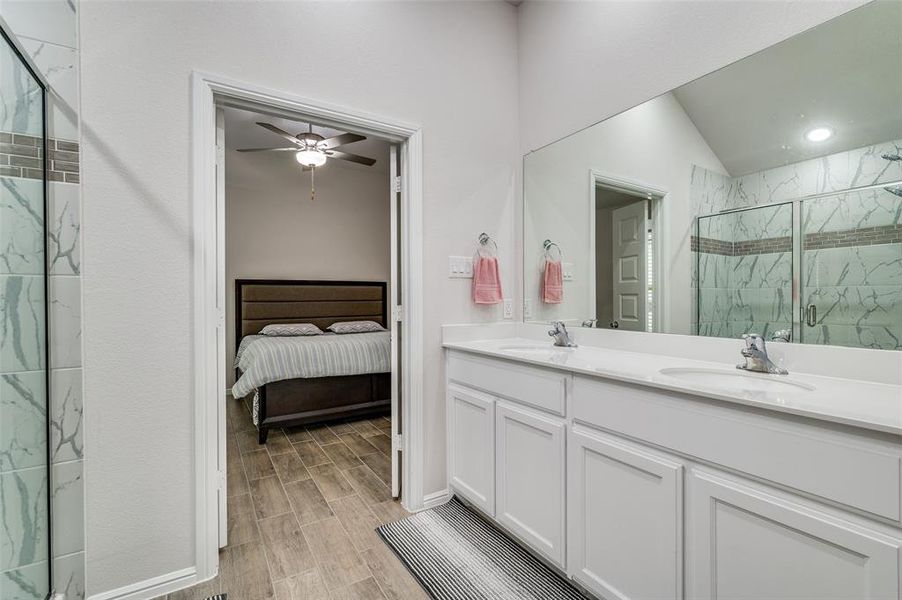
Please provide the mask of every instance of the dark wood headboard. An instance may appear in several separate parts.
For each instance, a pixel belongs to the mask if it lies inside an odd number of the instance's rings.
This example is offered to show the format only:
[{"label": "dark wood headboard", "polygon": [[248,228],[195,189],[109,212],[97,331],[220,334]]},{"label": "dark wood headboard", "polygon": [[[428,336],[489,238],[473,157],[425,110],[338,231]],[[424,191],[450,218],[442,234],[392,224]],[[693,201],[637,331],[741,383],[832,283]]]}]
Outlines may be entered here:
[{"label": "dark wood headboard", "polygon": [[246,335],[257,334],[265,325],[283,323],[312,323],[324,331],[332,324],[340,321],[373,320],[387,328],[387,282],[352,281],[271,280],[266,279],[235,279],[235,309],[236,345]]}]

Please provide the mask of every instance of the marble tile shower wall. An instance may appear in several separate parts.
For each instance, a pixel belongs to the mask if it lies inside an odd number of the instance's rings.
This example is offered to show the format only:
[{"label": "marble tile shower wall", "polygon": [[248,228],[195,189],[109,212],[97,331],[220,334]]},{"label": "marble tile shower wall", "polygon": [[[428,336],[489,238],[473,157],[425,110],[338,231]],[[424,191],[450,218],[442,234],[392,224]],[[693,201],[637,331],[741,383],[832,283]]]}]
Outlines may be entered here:
[{"label": "marble tile shower wall", "polygon": [[777,330],[791,327],[792,296],[791,209],[785,205],[746,212],[725,214],[701,219],[699,223],[699,241],[696,245],[701,287],[697,292],[700,320],[696,327],[700,335],[719,337],[738,337],[745,333],[756,332],[766,336]]},{"label": "marble tile shower wall", "polygon": [[864,347],[902,349],[902,198],[880,189],[853,192],[852,188],[902,180],[902,161],[887,161],[882,155],[902,153],[902,139],[734,178],[693,165],[690,195],[694,216],[714,214],[722,210],[758,206],[762,209],[700,219],[699,241],[693,235],[692,308],[692,329],[700,334],[734,338],[749,330],[768,333],[791,322],[791,297],[792,257],[790,252],[760,252],[762,242],[778,250],[782,239],[793,235],[790,209],[763,208],[767,204],[836,191],[827,197],[803,201],[801,232],[804,250],[801,259],[802,303],[818,305],[818,326],[802,329],[802,341]]},{"label": "marble tile shower wall", "polygon": [[[13,569],[13,563],[0,564],[0,595],[3,599],[30,600],[38,598],[30,581],[53,569],[55,589],[71,600],[85,597],[84,460],[81,336],[81,286],[79,153],[77,6],[75,0],[0,0],[0,15],[50,85],[48,96],[48,150],[52,171],[48,188],[48,247],[50,319],[50,453],[52,469],[51,489],[47,491],[40,468],[15,477],[0,460],[0,493],[3,497],[0,532],[3,556],[12,556],[19,565],[30,555],[41,557],[40,549],[29,545],[27,539],[47,540],[47,525],[40,510],[40,497],[50,492],[53,510],[52,565],[36,563]],[[17,243],[17,232],[9,226],[16,221],[14,211],[23,209],[20,199],[35,191],[28,188],[42,184],[28,177],[27,147],[2,135],[13,130],[12,123],[41,118],[33,109],[0,97],[0,163],[10,167],[10,156],[24,168],[17,173],[10,169],[0,174],[0,270],[10,274],[28,268],[28,250]],[[3,429],[0,440],[19,439],[36,434],[44,422],[43,382],[5,375],[0,376],[0,428],[16,427],[14,434]],[[20,343],[11,332],[30,319],[29,302],[20,302],[0,331],[0,352],[6,365],[7,357],[21,355],[23,361],[31,361],[34,344]],[[13,295],[9,275],[0,286],[5,301],[32,293],[27,285]],[[28,524],[27,531],[10,529],[7,511],[16,511],[16,521]],[[12,446],[0,448],[0,456],[11,456],[21,465],[25,461]]]}]

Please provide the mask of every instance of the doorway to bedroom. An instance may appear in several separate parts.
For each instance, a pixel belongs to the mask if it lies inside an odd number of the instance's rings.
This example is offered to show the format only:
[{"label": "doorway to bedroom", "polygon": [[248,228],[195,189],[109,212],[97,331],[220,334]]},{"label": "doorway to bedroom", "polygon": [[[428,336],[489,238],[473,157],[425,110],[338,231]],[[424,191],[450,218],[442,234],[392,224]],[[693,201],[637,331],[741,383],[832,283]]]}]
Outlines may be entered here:
[{"label": "doorway to bedroom", "polygon": [[[221,570],[229,568],[228,549],[263,540],[265,552],[312,559],[286,561],[277,577],[298,575],[313,566],[323,519],[336,518],[356,549],[369,540],[362,532],[407,513],[401,506],[400,395],[401,282],[399,145],[389,140],[301,116],[252,107],[224,105],[216,108],[218,160],[217,191],[223,193],[225,341],[221,364],[225,374],[223,454],[226,483],[219,505],[219,535]],[[302,543],[312,552],[297,552]]]},{"label": "doorway to bedroom", "polygon": [[[273,561],[287,561],[296,568],[313,564],[330,589],[358,580],[365,567],[374,575],[393,573],[404,588],[406,572],[397,560],[375,548],[372,525],[393,520],[427,506],[423,491],[423,304],[422,241],[423,171],[422,129],[416,125],[197,71],[191,81],[193,311],[194,399],[195,407],[196,567],[186,580],[200,583],[194,591],[219,588],[246,597],[271,597],[276,584],[311,579],[307,573],[279,580]],[[388,278],[357,274],[358,279],[309,279],[318,275],[232,275],[231,286],[227,278],[226,155],[240,149],[226,138],[226,109],[238,109],[262,116],[248,118],[269,141],[243,148],[292,148],[241,153],[293,157],[292,174],[298,185],[286,207],[250,231],[239,228],[239,235],[265,247],[279,229],[317,243],[303,248],[291,262],[325,266],[339,244],[347,244],[348,223],[357,220],[359,207],[326,221],[310,219],[314,229],[300,219],[328,200],[327,190],[358,175],[345,173],[329,184],[325,172],[339,162],[368,167],[339,153],[381,160],[355,148],[359,136],[388,145],[388,178],[381,174],[386,208],[377,219],[388,220]],[[264,325],[293,325],[295,334],[308,323],[324,334],[266,336],[244,348],[274,346],[266,340],[290,338],[351,340],[351,336],[386,337],[381,330],[337,333],[331,325],[372,321],[387,329],[390,347],[389,412],[377,404],[385,398],[385,368],[379,368],[375,342],[359,344],[370,357],[349,357],[320,349],[306,352],[321,358],[307,362],[308,372],[289,371],[289,380],[254,382],[241,401],[226,395],[235,356],[244,337],[261,334]],[[324,376],[337,362],[366,365],[363,372]],[[264,178],[243,193],[257,202],[270,181]],[[296,414],[298,388],[309,403]],[[227,294],[236,308],[227,320]],[[352,411],[345,414],[315,412],[337,409]],[[261,446],[260,422],[268,432]],[[257,426],[251,412],[257,396]],[[350,302],[359,310],[343,314]],[[256,375],[268,378],[262,363]],[[370,386],[347,378],[367,378]],[[276,457],[297,455],[301,462]]]}]

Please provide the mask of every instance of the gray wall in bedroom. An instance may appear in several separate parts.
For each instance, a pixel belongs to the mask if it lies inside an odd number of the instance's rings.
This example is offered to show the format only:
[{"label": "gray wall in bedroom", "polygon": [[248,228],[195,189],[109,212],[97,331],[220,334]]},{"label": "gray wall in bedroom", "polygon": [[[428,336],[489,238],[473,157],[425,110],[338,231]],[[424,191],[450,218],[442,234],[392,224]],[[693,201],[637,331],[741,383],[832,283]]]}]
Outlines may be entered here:
[{"label": "gray wall in bedroom", "polygon": [[310,173],[302,171],[291,153],[242,153],[226,150],[226,266],[227,386],[233,385],[235,377],[233,366],[235,346],[234,315],[234,280],[240,278],[361,280],[389,281],[390,273],[390,219],[389,176],[384,165],[377,164],[372,167],[345,166],[334,160],[316,172],[316,199],[310,199]]}]

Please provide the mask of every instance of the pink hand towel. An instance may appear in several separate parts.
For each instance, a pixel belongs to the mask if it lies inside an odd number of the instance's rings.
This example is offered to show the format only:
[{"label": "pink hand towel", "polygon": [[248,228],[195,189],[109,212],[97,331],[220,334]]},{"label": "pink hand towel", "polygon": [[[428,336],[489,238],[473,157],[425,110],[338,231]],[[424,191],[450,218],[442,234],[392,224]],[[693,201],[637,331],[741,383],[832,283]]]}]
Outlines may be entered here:
[{"label": "pink hand towel", "polygon": [[501,302],[503,297],[502,294],[500,274],[497,257],[484,257],[478,256],[474,259],[473,274],[473,283],[472,288],[473,302],[477,304],[496,304]]},{"label": "pink hand towel", "polygon": [[544,303],[553,304],[563,303],[563,273],[561,261],[545,260],[544,271],[542,281],[542,298]]}]

